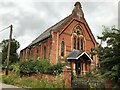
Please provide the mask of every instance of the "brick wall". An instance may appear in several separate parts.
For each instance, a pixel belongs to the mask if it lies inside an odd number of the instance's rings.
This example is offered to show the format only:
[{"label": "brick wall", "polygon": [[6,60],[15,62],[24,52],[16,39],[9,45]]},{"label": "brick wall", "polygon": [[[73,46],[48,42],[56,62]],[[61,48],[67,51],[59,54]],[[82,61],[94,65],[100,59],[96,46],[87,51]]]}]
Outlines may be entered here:
[{"label": "brick wall", "polygon": [[[67,66],[66,65],[63,69],[63,74],[62,72],[63,77],[62,80],[63,78],[64,82],[62,83],[65,83],[67,87],[65,88],[71,88],[71,69]],[[33,78],[38,77],[39,77],[39,78],[44,80],[45,79],[49,79],[47,80],[52,81],[56,80],[56,77],[57,77],[58,81],[59,80],[62,78],[59,76],[54,77],[56,76],[54,76],[49,74],[31,74],[30,76]]]},{"label": "brick wall", "polygon": [[46,47],[46,59],[49,59],[50,57],[50,50],[51,52],[50,48],[51,50],[50,46],[51,42],[51,38],[50,38],[46,40],[45,40],[42,42],[38,43],[35,45],[28,48],[23,49],[20,53],[20,60],[22,61],[26,59],[34,59],[32,60],[40,59],[44,59],[44,47]]},{"label": "brick wall", "polygon": [[[28,49],[29,48],[25,48],[25,49],[21,51],[20,55],[20,59],[22,60],[31,58],[32,59],[37,59],[39,57],[40,59],[44,59],[44,47],[46,47],[46,59],[49,59],[51,64],[55,64],[59,61],[65,62],[63,61],[65,61],[65,57],[73,50],[73,40],[74,36],[73,32],[76,25],[79,25],[81,28],[83,32],[83,45],[84,49],[82,49],[88,53],[88,54],[90,53],[90,49],[96,47],[97,47],[97,43],[94,40],[92,34],[91,34],[89,29],[87,25],[83,19],[81,19],[81,21],[74,20],[70,21],[69,25],[66,27],[62,28],[62,30],[58,32],[55,32],[51,31],[51,35],[52,37],[45,40],[41,42],[36,44],[37,45],[32,46]],[[64,58],[61,58],[61,42],[64,41],[65,43],[65,53]],[[95,67],[97,65],[98,61],[98,60],[97,56],[94,56],[92,66],[91,64],[91,69]]]}]

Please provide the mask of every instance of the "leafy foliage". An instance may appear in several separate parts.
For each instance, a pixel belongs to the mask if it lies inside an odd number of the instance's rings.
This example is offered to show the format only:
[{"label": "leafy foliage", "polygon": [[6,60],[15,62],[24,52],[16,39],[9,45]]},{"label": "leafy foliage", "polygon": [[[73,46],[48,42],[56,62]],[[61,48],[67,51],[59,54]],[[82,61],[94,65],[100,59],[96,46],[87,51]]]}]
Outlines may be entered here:
[{"label": "leafy foliage", "polygon": [[20,72],[24,74],[32,73],[33,71],[34,64],[33,63],[30,59],[30,61],[27,60],[23,61],[20,65]]},{"label": "leafy foliage", "polygon": [[10,65],[9,65],[8,69],[9,67],[9,71],[10,70],[18,75],[20,74],[20,64],[18,63],[14,63]]},{"label": "leafy foliage", "polygon": [[[120,30],[113,28],[112,29],[108,28],[106,28],[105,26],[104,31],[102,34],[103,36],[97,38],[101,40],[101,43],[98,49],[98,52],[100,64],[100,69],[99,69],[101,73],[101,75],[105,78],[110,80],[114,80],[115,82],[115,87],[120,87],[119,84],[120,86]],[[103,42],[107,44],[103,46]]]},{"label": "leafy foliage", "polygon": [[54,75],[58,75],[58,74],[62,73],[62,67],[65,65],[61,63],[57,63],[57,64],[52,66],[49,71],[50,73]]},{"label": "leafy foliage", "polygon": [[37,60],[27,60],[23,61],[20,65],[20,72],[23,74],[39,73],[47,73],[55,75],[60,75],[58,74],[62,73],[62,68],[64,65],[65,64],[59,63],[55,64],[57,65],[50,66],[50,64],[48,60],[39,60],[41,61]]},{"label": "leafy foliage", "polygon": [[[17,52],[17,51],[20,46],[19,42],[14,39],[12,39],[11,42],[10,54],[10,58],[9,63],[14,63],[18,61],[19,59]],[[8,46],[9,39],[5,39],[7,40],[3,40],[2,43],[2,64],[5,64],[6,58],[7,58]]]},{"label": "leafy foliage", "polygon": [[37,73],[47,73],[49,68],[50,68],[50,64],[48,60],[39,60],[41,61],[37,60],[27,60],[23,61],[20,65],[20,72],[24,74]]}]

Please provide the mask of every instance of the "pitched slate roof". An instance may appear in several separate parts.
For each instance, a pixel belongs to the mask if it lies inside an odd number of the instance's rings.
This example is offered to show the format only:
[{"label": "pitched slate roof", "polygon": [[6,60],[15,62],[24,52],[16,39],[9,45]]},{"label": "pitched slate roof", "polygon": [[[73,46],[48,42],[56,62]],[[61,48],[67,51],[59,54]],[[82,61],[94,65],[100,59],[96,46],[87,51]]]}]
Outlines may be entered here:
[{"label": "pitched slate roof", "polygon": [[77,50],[73,50],[67,57],[67,59],[76,59],[79,55],[83,53],[82,51]]},{"label": "pitched slate roof", "polygon": [[79,50],[74,50],[67,56],[67,60],[79,60],[77,59],[82,58],[90,60],[92,62],[93,61],[87,53]]},{"label": "pitched slate roof", "polygon": [[33,45],[37,43],[50,36],[51,35],[50,32],[53,31],[58,31],[64,27],[69,21],[71,19],[71,15],[68,16],[57,23],[46,30],[34,40],[33,40],[31,44],[30,43],[28,47]]}]

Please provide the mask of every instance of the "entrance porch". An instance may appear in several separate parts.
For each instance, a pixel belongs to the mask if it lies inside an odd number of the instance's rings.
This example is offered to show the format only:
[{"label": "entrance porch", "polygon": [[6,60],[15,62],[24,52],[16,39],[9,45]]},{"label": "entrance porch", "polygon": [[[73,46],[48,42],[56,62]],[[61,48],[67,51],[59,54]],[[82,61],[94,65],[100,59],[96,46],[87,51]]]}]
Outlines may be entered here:
[{"label": "entrance porch", "polygon": [[67,60],[70,62],[71,68],[72,73],[73,73],[78,76],[81,75],[79,76],[84,76],[86,73],[87,72],[91,70],[90,65],[91,62],[93,61],[90,57],[86,52],[83,52],[78,50],[74,50],[67,56]]}]

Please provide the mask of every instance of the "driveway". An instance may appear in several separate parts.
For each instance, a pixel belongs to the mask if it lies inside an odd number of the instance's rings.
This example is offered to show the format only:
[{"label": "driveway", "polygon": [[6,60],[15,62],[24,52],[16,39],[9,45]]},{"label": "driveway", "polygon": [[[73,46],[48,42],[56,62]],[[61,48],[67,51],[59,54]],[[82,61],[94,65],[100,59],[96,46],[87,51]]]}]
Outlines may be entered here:
[{"label": "driveway", "polygon": [[29,90],[27,89],[21,88],[16,86],[5,84],[0,82],[0,90]]}]

